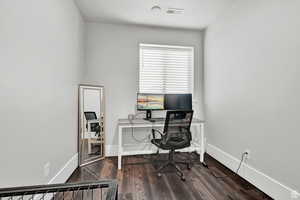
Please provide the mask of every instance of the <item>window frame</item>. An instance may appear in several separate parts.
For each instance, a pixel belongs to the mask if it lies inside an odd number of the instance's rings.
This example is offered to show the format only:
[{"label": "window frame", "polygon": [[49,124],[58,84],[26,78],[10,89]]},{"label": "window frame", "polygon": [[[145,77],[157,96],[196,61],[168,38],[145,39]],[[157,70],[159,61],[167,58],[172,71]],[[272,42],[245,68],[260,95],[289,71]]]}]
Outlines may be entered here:
[{"label": "window frame", "polygon": [[[140,83],[141,69],[140,71],[141,65],[141,46],[156,47],[174,48],[181,49],[188,49],[192,51],[192,55],[191,57],[192,61],[191,72],[192,77],[191,78],[191,92],[194,100],[194,93],[195,93],[194,89],[195,81],[194,83],[195,77],[194,71],[195,63],[195,48],[196,47],[192,46],[172,45],[148,43],[140,43],[138,44],[139,52],[139,56],[138,77],[138,91],[140,94]],[[161,94],[165,94],[166,93],[165,91]],[[174,93],[167,93],[170,94],[176,94]]]}]

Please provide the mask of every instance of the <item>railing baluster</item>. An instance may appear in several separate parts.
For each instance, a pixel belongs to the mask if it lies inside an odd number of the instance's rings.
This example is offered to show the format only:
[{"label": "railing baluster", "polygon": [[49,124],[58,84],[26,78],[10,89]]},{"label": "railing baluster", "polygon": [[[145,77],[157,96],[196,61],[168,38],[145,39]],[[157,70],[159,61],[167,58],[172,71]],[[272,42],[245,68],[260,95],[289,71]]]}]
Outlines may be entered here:
[{"label": "railing baluster", "polygon": [[100,191],[101,195],[101,200],[102,200],[103,195],[102,192],[103,189],[101,187]]},{"label": "railing baluster", "polygon": [[[104,180],[104,181],[91,182],[81,183],[54,184],[47,185],[33,186],[20,187],[0,189],[0,200],[83,200],[87,199],[94,200],[99,200],[99,195],[101,200],[115,200],[116,196],[117,188],[117,183],[114,181],[108,181]],[[97,192],[95,199],[94,197],[94,193]]]}]

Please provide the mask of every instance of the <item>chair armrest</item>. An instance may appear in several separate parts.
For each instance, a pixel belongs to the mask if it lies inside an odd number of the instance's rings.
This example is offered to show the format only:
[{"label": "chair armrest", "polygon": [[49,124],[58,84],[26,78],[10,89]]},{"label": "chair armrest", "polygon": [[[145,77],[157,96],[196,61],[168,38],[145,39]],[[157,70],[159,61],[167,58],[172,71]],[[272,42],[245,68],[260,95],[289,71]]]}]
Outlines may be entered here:
[{"label": "chair armrest", "polygon": [[162,136],[164,135],[160,130],[156,129],[152,129],[152,135],[155,140],[155,133],[159,133],[161,137]]}]

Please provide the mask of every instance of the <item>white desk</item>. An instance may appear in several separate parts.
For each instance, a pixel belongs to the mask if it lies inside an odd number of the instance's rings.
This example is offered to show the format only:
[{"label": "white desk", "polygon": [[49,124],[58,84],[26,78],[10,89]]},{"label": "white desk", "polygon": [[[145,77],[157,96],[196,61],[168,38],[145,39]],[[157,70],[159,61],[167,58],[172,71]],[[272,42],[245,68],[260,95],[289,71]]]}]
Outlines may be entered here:
[{"label": "white desk", "polygon": [[[118,169],[121,170],[122,166],[122,156],[127,155],[133,155],[129,153],[131,152],[127,152],[123,150],[123,129],[134,128],[154,128],[163,127],[164,125],[164,121],[154,122],[147,121],[142,119],[138,119],[132,120],[132,124],[128,119],[119,119],[118,122]],[[199,120],[194,118],[191,124],[191,128],[193,127],[197,128],[195,132],[192,131],[193,138],[191,147],[189,147],[190,152],[191,151],[197,151],[200,155],[200,163],[204,163],[205,144],[204,139],[205,138],[204,131],[204,121]],[[149,154],[149,151],[145,151],[141,150],[140,153],[143,154]]]}]

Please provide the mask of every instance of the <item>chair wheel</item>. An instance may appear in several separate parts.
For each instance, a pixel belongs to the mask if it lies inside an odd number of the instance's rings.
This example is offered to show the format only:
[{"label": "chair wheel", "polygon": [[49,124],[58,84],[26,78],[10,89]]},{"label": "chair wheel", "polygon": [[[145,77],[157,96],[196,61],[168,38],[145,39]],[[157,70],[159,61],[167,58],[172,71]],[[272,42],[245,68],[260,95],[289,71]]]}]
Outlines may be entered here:
[{"label": "chair wheel", "polygon": [[206,168],[208,168],[208,165],[204,162],[201,164]]},{"label": "chair wheel", "polygon": [[160,173],[158,173],[157,176],[160,177],[163,175]]},{"label": "chair wheel", "polygon": [[191,167],[189,166],[186,167],[188,168],[186,169],[191,170]]},{"label": "chair wheel", "polygon": [[185,177],[183,175],[181,178],[182,181],[186,181]]}]

